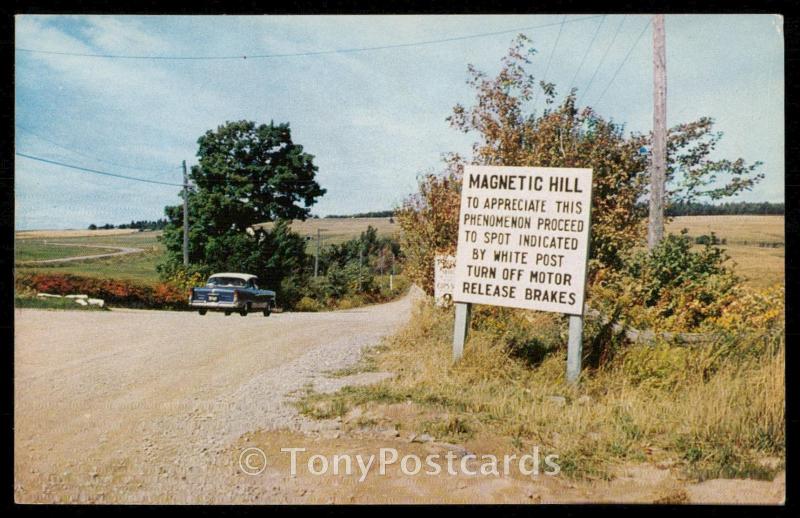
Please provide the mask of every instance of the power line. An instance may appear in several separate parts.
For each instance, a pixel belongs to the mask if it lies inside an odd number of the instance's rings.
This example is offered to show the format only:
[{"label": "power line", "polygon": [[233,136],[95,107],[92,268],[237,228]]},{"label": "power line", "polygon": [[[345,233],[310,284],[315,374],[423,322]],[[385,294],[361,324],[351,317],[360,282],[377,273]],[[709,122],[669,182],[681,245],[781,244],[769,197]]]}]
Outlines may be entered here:
[{"label": "power line", "polygon": [[648,20],[643,29],[631,47],[623,60],[617,69],[609,82],[606,87],[600,95],[595,102],[596,106],[610,87],[625,64],[629,58],[632,52],[639,42],[651,23],[651,20]]},{"label": "power line", "polygon": [[580,104],[580,100],[582,100],[585,96],[593,82],[599,70],[608,54],[616,39],[627,16],[628,15],[623,15],[623,16],[610,43],[606,49],[587,85],[579,98],[576,103],[576,107]]},{"label": "power line", "polygon": [[140,178],[101,171],[56,161],[34,156],[19,152],[15,152],[15,155],[37,161],[65,167],[85,172],[141,182],[155,184],[172,186],[183,187],[183,184],[165,182]]},{"label": "power line", "polygon": [[602,26],[607,16],[603,15],[598,25],[578,67],[575,72],[573,77],[569,83],[570,87],[575,87],[575,82],[581,69],[584,64],[587,57]]},{"label": "power line", "polygon": [[[16,155],[37,161],[69,168],[85,172],[147,183],[170,186],[183,187],[183,183],[172,183],[135,177],[102,171],[97,170],[53,160],[18,152],[15,152]],[[238,180],[226,178],[220,179],[204,179],[201,183],[215,183],[237,185],[253,183],[253,180]],[[316,180],[295,180],[290,183],[301,185],[308,185],[316,183]]]},{"label": "power line", "polygon": [[[562,33],[564,24],[566,20],[566,15],[563,15],[562,19],[557,37],[551,51],[543,76],[542,82],[546,84],[546,80],[552,61],[553,57]],[[536,102],[536,98],[534,98],[534,103]],[[536,92],[538,95],[538,90]]]},{"label": "power line", "polygon": [[177,169],[177,167],[167,171],[161,169],[141,167],[135,167],[95,157],[79,151],[66,147],[59,143],[41,135],[25,127],[15,123],[15,127],[24,131],[36,137],[57,147],[67,151],[101,163],[105,163],[130,170],[147,171],[154,171],[158,173],[169,173]]},{"label": "power line", "polygon": [[21,52],[78,57],[112,59],[147,60],[221,60],[264,59],[311,56],[342,53],[350,53],[392,49],[437,44],[492,36],[549,27],[566,23],[572,23],[597,18],[604,15],[593,15],[560,22],[557,22],[484,33],[446,38],[368,47],[348,48],[317,51],[275,54],[268,54],[212,56],[164,56],[101,54],[55,51],[23,48],[16,48],[15,51]]}]

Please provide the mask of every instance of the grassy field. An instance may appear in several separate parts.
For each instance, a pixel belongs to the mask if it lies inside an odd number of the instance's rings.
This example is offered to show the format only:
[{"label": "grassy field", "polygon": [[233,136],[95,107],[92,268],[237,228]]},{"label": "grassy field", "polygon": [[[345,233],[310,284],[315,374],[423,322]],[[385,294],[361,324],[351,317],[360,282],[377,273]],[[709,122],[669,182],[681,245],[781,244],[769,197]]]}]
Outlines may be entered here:
[{"label": "grassy field", "polygon": [[[398,236],[401,228],[397,222],[391,223],[389,218],[331,218],[329,219],[309,219],[305,221],[294,221],[291,226],[292,230],[304,236],[312,237],[310,244],[315,243],[318,228],[321,232],[322,244],[337,244],[359,236],[363,232],[371,225],[377,230],[379,236]],[[272,224],[267,222],[263,227],[270,228]]]},{"label": "grassy field", "polygon": [[686,228],[690,236],[696,237],[714,232],[717,237],[726,240],[726,244],[721,246],[731,258],[736,272],[745,279],[746,283],[752,286],[763,288],[784,282],[785,258],[784,216],[687,216],[674,218],[667,226],[667,232],[677,233]]},{"label": "grassy field", "polygon": [[[155,267],[164,249],[157,239],[161,232],[140,232],[125,230],[99,230],[95,231],[76,230],[72,231],[32,231],[18,232],[16,236],[16,260],[21,261],[100,253],[99,249],[83,248],[76,245],[85,244],[136,247],[146,249],[144,253],[108,258],[50,265],[17,265],[18,272],[44,271],[132,280],[152,284],[158,280]],[[785,253],[784,242],[784,218],[780,216],[693,216],[675,218],[666,229],[675,234],[685,227],[691,236],[709,235],[713,231],[721,239],[726,239],[727,243],[723,246],[734,262],[736,271],[751,285],[764,287],[783,282]],[[304,222],[294,222],[291,228],[302,235],[310,237],[308,250],[313,253],[317,229],[322,230],[322,245],[339,243],[356,237],[371,225],[378,230],[379,235],[398,236],[400,231],[398,223],[390,223],[388,218],[334,218],[328,219],[310,219]],[[56,246],[45,244],[48,240],[63,243],[73,243],[77,246]],[[761,244],[779,245],[775,247],[758,246]]]},{"label": "grassy field", "polygon": [[[86,248],[79,246],[62,246],[51,244],[47,240],[35,239],[26,239],[17,241],[15,259],[20,262],[29,261],[46,260],[74,256],[105,253],[107,250],[92,248]],[[109,248],[109,252],[114,251]]]},{"label": "grassy field", "polygon": [[667,226],[668,231],[676,233],[685,227],[690,235],[697,236],[714,232],[719,238],[726,238],[728,244],[784,243],[784,216],[753,216],[745,215],[743,216],[688,216],[676,217]]},{"label": "grassy field", "polygon": [[[145,252],[113,257],[43,265],[31,265],[17,264],[17,273],[43,272],[48,273],[63,273],[102,278],[110,278],[140,282],[144,284],[155,284],[158,280],[156,266],[163,252],[163,248],[158,239],[160,232],[134,232],[94,231],[98,234],[87,234],[82,231],[74,231],[77,235],[71,234],[67,231],[38,232],[26,232],[17,234],[15,242],[15,259],[19,261],[97,254],[104,253],[103,249],[80,247],[79,244],[103,245],[142,248]],[[74,243],[74,246],[58,246],[47,244],[47,240],[62,243]]]}]

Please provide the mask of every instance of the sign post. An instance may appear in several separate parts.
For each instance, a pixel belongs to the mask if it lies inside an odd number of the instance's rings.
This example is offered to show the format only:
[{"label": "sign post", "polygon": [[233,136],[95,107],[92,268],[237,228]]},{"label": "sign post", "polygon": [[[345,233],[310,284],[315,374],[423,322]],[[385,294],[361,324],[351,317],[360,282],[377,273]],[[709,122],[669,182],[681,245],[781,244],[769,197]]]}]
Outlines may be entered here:
[{"label": "sign post", "polygon": [[592,176],[592,169],[488,166],[464,166],[453,296],[456,312],[453,346],[454,360],[462,356],[469,324],[470,304],[476,303],[570,314],[567,379],[571,382],[577,381],[581,369],[583,312],[590,229]]},{"label": "sign post", "polygon": [[456,362],[463,356],[463,352],[467,337],[470,323],[471,313],[471,308],[472,304],[468,303],[455,303],[454,339],[453,340],[453,361]]},{"label": "sign post", "polygon": [[567,365],[566,378],[569,383],[573,383],[577,382],[581,371],[582,363],[582,348],[583,326],[583,315],[569,315],[569,331],[568,342]]}]

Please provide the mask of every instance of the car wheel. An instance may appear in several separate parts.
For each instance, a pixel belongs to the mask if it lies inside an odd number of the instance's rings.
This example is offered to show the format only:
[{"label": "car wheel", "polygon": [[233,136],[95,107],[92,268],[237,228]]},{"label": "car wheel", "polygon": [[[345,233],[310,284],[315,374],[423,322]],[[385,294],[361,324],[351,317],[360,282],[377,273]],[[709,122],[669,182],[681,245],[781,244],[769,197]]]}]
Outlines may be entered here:
[{"label": "car wheel", "polygon": [[231,315],[231,311],[225,311],[224,314],[225,316],[229,316]]},{"label": "car wheel", "polygon": [[206,315],[207,311],[206,309],[201,309],[198,311],[201,316],[204,315]]},{"label": "car wheel", "polygon": [[247,316],[248,313],[250,308],[250,304],[248,302],[240,311],[240,315],[244,317]]},{"label": "car wheel", "polygon": [[272,307],[272,303],[271,302],[267,302],[263,310],[263,315],[266,317],[270,316]]}]

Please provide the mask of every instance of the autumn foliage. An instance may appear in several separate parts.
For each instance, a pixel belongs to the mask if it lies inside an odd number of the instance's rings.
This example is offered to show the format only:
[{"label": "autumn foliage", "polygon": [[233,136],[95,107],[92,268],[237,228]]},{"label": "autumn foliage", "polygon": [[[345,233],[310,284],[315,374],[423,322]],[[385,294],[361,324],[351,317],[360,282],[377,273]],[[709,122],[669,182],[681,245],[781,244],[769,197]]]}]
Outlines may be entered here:
[{"label": "autumn foliage", "polygon": [[[518,166],[591,168],[593,172],[592,224],[588,282],[593,283],[603,270],[618,271],[625,267],[625,259],[634,248],[644,244],[646,213],[642,203],[647,199],[649,180],[649,135],[625,134],[623,125],[602,117],[591,108],[577,106],[575,88],[558,102],[555,84],[537,81],[528,71],[535,53],[526,37],[520,35],[502,60],[501,70],[493,78],[469,65],[467,82],[475,91],[475,102],[470,108],[457,104],[448,120],[454,129],[477,136],[470,161],[456,154],[447,155],[445,172],[420,177],[418,192],[406,199],[398,213],[398,220],[403,230],[406,270],[411,280],[431,294],[433,287],[433,257],[438,253],[453,253],[457,242],[461,177],[464,164]],[[732,195],[749,188],[763,176],[756,173],[759,163],[748,165],[742,159],[713,161],[708,159],[722,135],[713,131],[713,120],[707,117],[671,128],[668,139],[668,202],[690,201],[701,195],[714,199]],[[536,111],[536,100],[544,100],[544,109]]]},{"label": "autumn foliage", "polygon": [[91,297],[103,299],[108,304],[130,307],[168,309],[179,309],[188,307],[188,292],[174,285],[163,283],[153,286],[143,285],[121,280],[95,278],[64,274],[36,274],[17,275],[16,281],[17,287],[42,293],[47,293],[60,295],[79,294],[85,294]]}]

